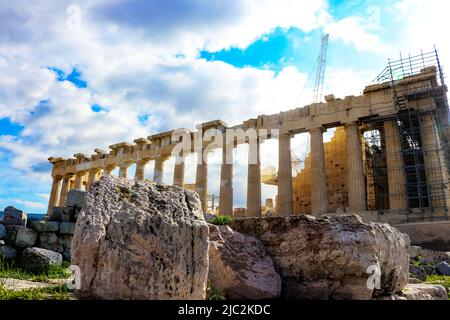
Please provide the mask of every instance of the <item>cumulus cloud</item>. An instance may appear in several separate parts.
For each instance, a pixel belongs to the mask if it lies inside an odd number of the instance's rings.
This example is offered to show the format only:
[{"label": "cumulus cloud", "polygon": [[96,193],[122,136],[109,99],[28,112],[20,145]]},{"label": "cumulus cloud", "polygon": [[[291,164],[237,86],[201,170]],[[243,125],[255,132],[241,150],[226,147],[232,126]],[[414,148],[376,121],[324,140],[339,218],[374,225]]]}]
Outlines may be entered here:
[{"label": "cumulus cloud", "polygon": [[[206,4],[201,0],[142,1],[132,0],[96,0],[78,3],[80,11],[68,10],[72,0],[46,2],[37,0],[29,0],[24,6],[14,2],[1,2],[0,10],[0,118],[6,117],[25,127],[18,136],[0,136],[0,160],[10,162],[7,168],[17,175],[22,175],[18,182],[29,188],[29,179],[40,181],[34,193],[47,193],[49,186],[49,167],[45,165],[48,156],[70,157],[77,152],[91,153],[95,147],[107,148],[110,144],[147,136],[153,132],[180,127],[193,128],[196,123],[220,118],[232,125],[260,114],[269,114],[309,104],[312,96],[310,89],[299,94],[307,78],[305,72],[293,66],[287,67],[276,74],[272,71],[249,68],[236,68],[221,61],[208,61],[198,58],[199,50],[216,51],[233,46],[244,49],[256,39],[279,27],[283,28],[296,27],[306,32],[323,27],[334,37],[355,46],[358,50],[379,52],[385,46],[360,16],[335,20],[329,15],[327,1],[216,0]],[[326,91],[341,96],[359,93],[368,75],[349,69],[343,71],[331,68],[327,72]],[[246,166],[236,166],[236,198],[244,205]],[[53,66],[68,75],[75,68],[87,84],[87,88],[80,88],[68,80],[59,81]],[[277,144],[262,149],[268,165],[277,163],[273,151]],[[293,143],[294,152],[304,153],[305,137]],[[398,7],[407,12],[412,9],[403,0]],[[97,113],[91,109],[92,104],[102,106],[104,110]],[[69,23],[79,12],[79,24],[74,26]],[[215,166],[210,173],[216,176],[220,166]],[[211,185],[212,191],[217,194],[218,186]],[[171,172],[168,168],[166,178],[170,178]]]}]

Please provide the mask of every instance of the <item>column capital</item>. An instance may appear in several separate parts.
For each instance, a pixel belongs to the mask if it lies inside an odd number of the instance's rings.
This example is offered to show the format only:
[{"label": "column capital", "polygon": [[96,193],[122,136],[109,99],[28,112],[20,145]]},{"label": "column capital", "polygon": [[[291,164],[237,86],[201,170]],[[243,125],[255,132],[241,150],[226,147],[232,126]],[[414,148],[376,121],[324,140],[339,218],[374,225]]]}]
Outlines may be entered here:
[{"label": "column capital", "polygon": [[344,126],[347,127],[352,126],[356,126],[358,125],[358,121],[347,121],[349,122],[344,122]]},{"label": "column capital", "polygon": [[310,134],[311,133],[322,133],[326,131],[326,129],[322,126],[318,127],[312,128],[308,130]]}]

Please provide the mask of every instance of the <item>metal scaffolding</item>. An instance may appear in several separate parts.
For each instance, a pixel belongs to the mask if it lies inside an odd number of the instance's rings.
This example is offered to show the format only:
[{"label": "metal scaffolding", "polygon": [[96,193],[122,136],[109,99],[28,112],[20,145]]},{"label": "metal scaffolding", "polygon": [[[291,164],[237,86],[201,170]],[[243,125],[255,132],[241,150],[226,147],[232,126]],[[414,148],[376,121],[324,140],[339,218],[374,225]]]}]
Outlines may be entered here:
[{"label": "metal scaffolding", "polygon": [[[405,58],[400,54],[400,59],[395,61],[388,61],[388,65],[373,82],[373,84],[390,84],[392,98],[398,112],[395,116],[384,117],[380,115],[380,105],[371,107],[371,116],[364,121],[365,131],[363,135],[365,148],[364,156],[367,184],[367,201],[369,210],[378,210],[381,214],[391,208],[388,179],[388,175],[402,177],[398,180],[404,182],[404,192],[406,208],[405,212],[407,221],[440,220],[448,220],[448,193],[444,192],[450,173],[450,168],[448,103],[446,93],[446,88],[437,50]],[[435,68],[437,75],[436,79],[432,79],[430,83],[421,87],[414,86],[405,80],[420,73],[427,68]],[[385,122],[390,122],[396,137],[388,136],[385,128]],[[390,150],[395,149],[395,144],[398,140],[398,152],[387,152],[386,139],[394,146],[389,146]],[[418,103],[425,100],[430,102],[430,108],[419,108]],[[393,172],[391,161],[400,161],[400,165],[394,168],[399,172]],[[372,110],[377,107],[377,114]]]}]

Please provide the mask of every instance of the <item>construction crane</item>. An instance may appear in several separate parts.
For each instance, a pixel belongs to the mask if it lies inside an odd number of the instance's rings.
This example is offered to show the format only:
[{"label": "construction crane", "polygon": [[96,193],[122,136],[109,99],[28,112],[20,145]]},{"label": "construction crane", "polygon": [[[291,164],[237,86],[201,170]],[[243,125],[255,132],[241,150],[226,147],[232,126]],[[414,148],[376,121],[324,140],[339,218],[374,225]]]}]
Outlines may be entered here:
[{"label": "construction crane", "polygon": [[[316,73],[316,77],[314,90],[313,103],[319,103],[322,98],[326,64],[329,38],[329,34],[324,34],[321,38],[321,43],[319,55],[317,59],[316,66],[317,66]],[[262,183],[270,185],[277,185],[277,173],[275,167],[271,166],[262,169]],[[291,149],[291,158],[293,173],[296,175],[298,175],[302,169],[300,158],[294,154]],[[310,146],[310,137],[308,136],[306,147],[306,155],[308,154]],[[309,81],[308,79],[305,84],[305,88]],[[312,71],[307,78],[309,79],[312,73]]]},{"label": "construction crane", "polygon": [[325,70],[327,58],[329,35],[330,34],[326,34],[322,36],[321,41],[320,53],[317,59],[317,64],[316,79],[315,83],[314,92],[313,103],[317,103],[321,102],[323,89]]}]

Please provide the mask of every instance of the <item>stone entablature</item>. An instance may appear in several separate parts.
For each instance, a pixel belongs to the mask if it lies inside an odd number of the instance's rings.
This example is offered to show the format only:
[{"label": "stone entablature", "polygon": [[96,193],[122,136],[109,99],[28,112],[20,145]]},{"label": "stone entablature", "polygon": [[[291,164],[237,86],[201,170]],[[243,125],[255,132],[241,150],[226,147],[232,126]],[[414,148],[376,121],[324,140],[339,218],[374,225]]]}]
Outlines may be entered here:
[{"label": "stone entablature", "polygon": [[[207,162],[203,154],[203,150],[209,151],[214,148],[223,148],[223,158],[219,207],[221,214],[233,214],[232,180],[233,162],[224,162],[233,155],[223,146],[231,144],[225,138],[222,143],[212,143],[210,138],[204,134],[211,129],[228,134],[228,130],[241,131],[253,129],[257,132],[256,147],[250,148],[254,161],[249,164],[247,204],[246,216],[259,216],[261,211],[261,180],[259,152],[259,144],[266,139],[275,138],[279,139],[279,158],[277,215],[283,216],[293,214],[293,199],[290,139],[296,134],[307,132],[311,133],[311,209],[313,214],[326,213],[327,194],[323,138],[323,131],[328,128],[344,126],[352,145],[347,145],[348,164],[352,167],[349,171],[347,188],[354,191],[349,198],[349,210],[366,210],[366,193],[357,191],[365,184],[362,162],[360,132],[358,128],[367,119],[394,117],[401,111],[393,98],[392,83],[385,83],[366,86],[363,96],[348,96],[343,99],[337,99],[332,95],[326,96],[326,102],[313,104],[300,108],[270,115],[261,115],[237,125],[229,127],[222,120],[215,120],[197,125],[194,132],[184,129],[173,130],[134,140],[134,144],[124,142],[112,145],[109,152],[97,149],[93,155],[75,154],[73,159],[48,158],[53,165],[52,175],[54,179],[49,204],[49,209],[61,202],[69,189],[88,187],[102,174],[109,175],[114,168],[119,167],[119,177],[127,177],[127,168],[132,164],[136,164],[136,179],[144,179],[145,164],[151,160],[155,160],[154,182],[162,182],[164,163],[170,156],[175,156],[181,161],[176,161],[174,173],[174,185],[184,186],[184,158],[187,154],[174,154],[174,148],[180,143],[188,143],[188,153],[198,153],[200,160],[197,165],[196,190],[200,195],[204,211],[207,206]],[[436,67],[426,67],[419,74],[396,80],[396,95],[403,94],[406,108],[432,113],[437,107],[432,97],[422,93],[432,91],[445,92],[437,83]],[[242,143],[248,143],[250,138],[232,139],[231,148]],[[440,173],[448,189],[448,178],[445,172]]]}]

